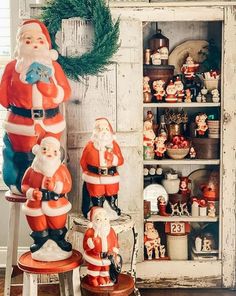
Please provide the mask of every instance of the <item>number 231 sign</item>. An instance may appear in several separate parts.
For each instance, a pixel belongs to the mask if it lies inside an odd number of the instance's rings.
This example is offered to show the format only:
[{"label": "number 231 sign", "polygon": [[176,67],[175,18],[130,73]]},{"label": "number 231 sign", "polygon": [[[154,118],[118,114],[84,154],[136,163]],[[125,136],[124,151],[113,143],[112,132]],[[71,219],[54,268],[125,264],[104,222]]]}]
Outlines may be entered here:
[{"label": "number 231 sign", "polygon": [[190,223],[186,222],[167,222],[165,226],[165,232],[172,235],[184,235],[190,232]]}]

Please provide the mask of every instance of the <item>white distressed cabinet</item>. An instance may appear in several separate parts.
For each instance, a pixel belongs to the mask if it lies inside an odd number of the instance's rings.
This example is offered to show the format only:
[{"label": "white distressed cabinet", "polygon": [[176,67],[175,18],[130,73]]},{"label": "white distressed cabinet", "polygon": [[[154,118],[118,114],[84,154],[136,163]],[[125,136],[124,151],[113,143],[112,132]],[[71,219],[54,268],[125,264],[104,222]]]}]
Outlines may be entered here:
[{"label": "white distressed cabinet", "polygon": [[[95,77],[87,77],[80,83],[71,82],[73,93],[72,100],[66,105],[67,123],[67,144],[69,159],[69,165],[73,178],[73,190],[70,196],[74,212],[80,211],[81,197],[81,172],[79,166],[79,161],[82,150],[91,135],[95,118],[104,116],[108,118],[117,134],[117,138],[125,158],[125,164],[120,169],[121,180],[119,198],[119,205],[123,211],[134,217],[139,234],[139,250],[137,268],[137,277],[139,285],[143,287],[215,287],[236,288],[236,282],[236,146],[236,14],[236,1],[163,1],[159,0],[152,3],[131,1],[109,1],[113,17],[120,17],[120,38],[121,46],[114,58],[114,64],[104,73]],[[222,53],[221,124],[221,155],[217,163],[220,168],[220,213],[219,217],[220,241],[219,245],[220,253],[217,261],[144,261],[143,256],[143,158],[142,151],[143,105],[142,101],[143,57],[143,41],[146,37],[143,27],[152,22],[158,22],[164,33],[169,39],[177,44],[181,41],[192,39],[208,39],[208,34],[217,37],[221,42]],[[91,38],[91,28],[87,22],[75,19],[63,21],[62,50],[63,54],[74,54],[88,49]],[[132,248],[132,241],[125,236],[120,238],[121,252],[127,263],[130,259],[126,248]],[[209,165],[203,162],[193,164],[185,163],[176,164],[186,171]],[[38,6],[32,5],[32,16],[38,15]],[[87,44],[81,44],[81,34],[87,36]],[[26,1],[21,1],[24,5],[21,8],[21,15],[24,16],[24,7]],[[212,26],[221,30],[208,31]]]}]

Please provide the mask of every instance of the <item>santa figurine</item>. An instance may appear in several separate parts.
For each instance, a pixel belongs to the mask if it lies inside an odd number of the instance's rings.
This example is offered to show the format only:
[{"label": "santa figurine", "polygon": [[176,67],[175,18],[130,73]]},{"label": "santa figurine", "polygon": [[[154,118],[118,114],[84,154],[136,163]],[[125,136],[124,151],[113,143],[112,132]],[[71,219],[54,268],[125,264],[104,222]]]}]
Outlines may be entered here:
[{"label": "santa figurine", "polygon": [[193,80],[195,76],[195,75],[199,68],[199,64],[194,62],[193,58],[190,56],[188,56],[186,60],[181,69],[181,70],[184,75],[187,81],[188,80]]},{"label": "santa figurine", "polygon": [[[88,281],[91,286],[109,286],[113,285],[116,281],[116,277],[121,270],[121,263],[122,265],[121,257],[117,254],[119,253],[117,236],[114,230],[110,225],[109,219],[107,213],[105,209],[100,207],[92,207],[88,215],[90,222],[89,227],[85,233],[83,241],[84,254],[84,258],[87,264],[87,273]],[[109,270],[118,271],[114,273],[109,272]]]},{"label": "santa figurine", "polygon": [[33,159],[32,148],[35,144],[39,143],[43,137],[52,136],[59,139],[65,127],[65,121],[59,110],[59,104],[65,101],[69,98],[71,91],[68,81],[61,67],[56,61],[58,54],[52,47],[49,33],[44,24],[38,20],[31,19],[24,21],[22,25],[18,28],[16,39],[15,59],[8,63],[3,74],[0,86],[0,104],[9,110],[3,125],[6,132],[4,139],[5,147],[3,151],[3,177],[4,181],[13,193],[20,194],[21,179],[25,171],[30,165]]},{"label": "santa figurine", "polygon": [[178,101],[177,96],[177,90],[175,85],[171,79],[166,89],[166,94],[167,94],[165,98],[165,101],[169,103],[176,103]]},{"label": "santa figurine", "polygon": [[165,95],[165,92],[164,87],[165,81],[163,80],[155,80],[157,81],[153,81],[153,90],[155,91],[154,95],[156,99],[158,102],[162,101]]},{"label": "santa figurine", "polygon": [[42,139],[41,144],[33,146],[33,152],[35,156],[31,166],[26,171],[23,177],[21,189],[26,196],[27,200],[22,209],[26,216],[29,225],[32,231],[31,236],[35,242],[30,248],[33,259],[43,261],[54,261],[66,259],[71,256],[72,247],[70,243],[65,240],[67,230],[65,226],[67,218],[67,214],[71,208],[71,203],[67,200],[66,195],[71,189],[72,183],[70,174],[66,166],[61,163],[60,143],[55,137],[47,137]]},{"label": "santa figurine", "polygon": [[208,129],[208,126],[206,122],[207,120],[207,115],[204,113],[200,113],[200,114],[196,116],[195,121],[195,122],[197,126],[196,130],[197,134],[199,137],[203,137],[205,136]]},{"label": "santa figurine", "polygon": [[167,139],[165,135],[161,135],[157,137],[155,141],[156,146],[155,153],[158,159],[162,159],[164,156],[164,154],[167,149],[166,145],[166,141]]},{"label": "santa figurine", "polygon": [[[111,209],[114,210],[117,215],[121,215],[121,210],[117,207],[117,202],[119,187],[119,183],[120,179],[117,168],[123,164],[124,160],[119,146],[115,139],[115,135],[109,121],[105,118],[99,118],[95,120],[95,125],[91,139],[84,148],[80,162],[83,171],[82,178],[85,183],[82,211],[86,217],[90,207],[90,201],[93,206],[98,206],[103,207],[104,201],[106,200],[110,206]],[[87,190],[88,196],[86,193]]]},{"label": "santa figurine", "polygon": [[177,101],[179,102],[183,102],[183,100],[185,95],[184,86],[179,76],[178,75],[174,83],[177,93]]},{"label": "santa figurine", "polygon": [[143,130],[143,145],[146,146],[150,146],[154,147],[154,144],[156,136],[153,129],[153,123],[148,120],[147,119],[144,123]]},{"label": "santa figurine", "polygon": [[143,79],[143,103],[150,103],[152,98],[150,85],[149,84],[150,78],[148,76],[144,76]]},{"label": "santa figurine", "polygon": [[163,196],[159,196],[157,199],[158,205],[159,215],[162,216],[169,216],[171,215],[166,212],[167,203],[166,200]]}]

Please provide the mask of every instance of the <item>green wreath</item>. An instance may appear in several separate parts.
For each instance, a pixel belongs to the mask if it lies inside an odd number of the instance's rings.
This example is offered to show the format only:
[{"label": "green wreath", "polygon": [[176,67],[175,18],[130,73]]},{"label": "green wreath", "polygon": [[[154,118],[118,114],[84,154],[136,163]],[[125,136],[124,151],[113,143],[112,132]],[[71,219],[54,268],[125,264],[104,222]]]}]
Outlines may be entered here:
[{"label": "green wreath", "polygon": [[67,57],[59,54],[58,61],[60,63],[66,74],[71,80],[79,81],[81,76],[90,75],[95,75],[100,72],[103,72],[110,63],[111,65],[110,59],[117,51],[119,47],[118,41],[119,35],[119,19],[113,24],[109,7],[105,4],[104,0],[52,0],[43,10],[41,19],[47,27],[50,34],[53,48],[58,49],[55,39],[56,38],[56,34],[61,28],[61,23],[62,19],[66,19],[76,17],[91,21],[91,22],[94,27],[94,38],[91,51],[85,53],[80,56]]}]

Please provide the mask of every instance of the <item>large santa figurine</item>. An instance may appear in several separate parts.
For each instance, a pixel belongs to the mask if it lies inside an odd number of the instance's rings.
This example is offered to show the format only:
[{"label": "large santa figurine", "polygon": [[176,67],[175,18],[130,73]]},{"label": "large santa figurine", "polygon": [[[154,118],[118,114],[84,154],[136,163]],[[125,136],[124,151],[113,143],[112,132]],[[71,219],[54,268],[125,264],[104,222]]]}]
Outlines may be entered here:
[{"label": "large santa figurine", "polygon": [[51,48],[51,40],[47,29],[43,23],[37,20],[25,20],[18,30],[17,35],[17,44],[15,52],[15,59],[8,63],[3,74],[0,86],[0,104],[9,110],[3,126],[6,132],[4,139],[5,147],[3,151],[4,162],[3,167],[3,178],[5,182],[12,191],[19,194],[22,176],[33,160],[33,156],[31,152],[33,146],[41,141],[42,137],[51,136],[59,139],[65,127],[65,121],[59,111],[59,104],[65,101],[69,98],[71,90],[67,80],[61,67],[56,61],[58,55],[56,51]]},{"label": "large santa figurine", "polygon": [[90,211],[88,216],[91,222],[84,236],[83,242],[84,254],[84,258],[87,264],[87,272],[89,284],[93,286],[108,286],[112,285],[116,280],[116,274],[111,272],[111,264],[117,266],[121,270],[121,260],[119,254],[117,236],[113,229],[110,225],[109,219],[107,213],[105,209],[100,207],[93,207]]},{"label": "large santa figurine", "polygon": [[117,199],[118,195],[120,178],[117,169],[117,167],[122,165],[124,161],[119,145],[115,140],[115,136],[112,128],[109,122],[106,118],[99,118],[95,120],[95,125],[91,139],[84,148],[80,162],[83,173],[82,177],[85,182],[85,188],[88,192],[89,196],[89,201],[84,193],[83,202],[83,212],[86,217],[90,207],[90,200],[93,206],[98,206],[103,207],[105,199],[109,204],[111,209],[115,211],[119,216],[121,212],[117,205]]},{"label": "large santa figurine", "polygon": [[33,152],[35,156],[31,166],[26,171],[22,180],[22,191],[26,196],[27,200],[23,207],[23,211],[25,214],[29,225],[32,231],[31,236],[34,240],[34,244],[30,248],[33,259],[43,261],[53,261],[62,260],[70,257],[72,248],[70,243],[65,240],[67,230],[65,226],[68,212],[71,210],[71,203],[67,200],[66,195],[71,189],[72,183],[70,174],[66,166],[61,163],[60,143],[55,137],[47,137],[41,140],[41,144],[33,146]]}]

